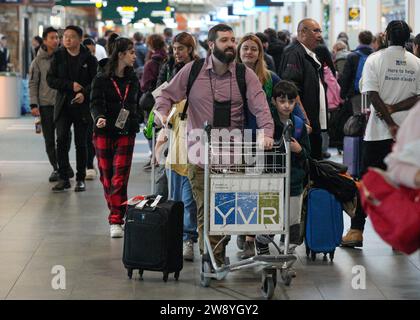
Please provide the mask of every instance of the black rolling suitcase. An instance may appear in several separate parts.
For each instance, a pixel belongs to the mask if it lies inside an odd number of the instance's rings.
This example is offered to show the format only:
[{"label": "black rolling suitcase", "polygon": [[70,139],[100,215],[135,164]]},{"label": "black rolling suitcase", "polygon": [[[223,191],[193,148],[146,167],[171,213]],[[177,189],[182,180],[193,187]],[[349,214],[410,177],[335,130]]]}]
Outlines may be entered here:
[{"label": "black rolling suitcase", "polygon": [[151,205],[152,200],[151,200],[141,209],[131,206],[127,210],[124,238],[123,263],[131,280],[133,271],[138,269],[141,279],[144,271],[158,271],[163,272],[163,281],[167,281],[169,273],[175,273],[174,277],[178,281],[179,274],[183,267],[183,220],[184,206],[182,202],[171,201],[167,201],[160,203],[153,207]]}]

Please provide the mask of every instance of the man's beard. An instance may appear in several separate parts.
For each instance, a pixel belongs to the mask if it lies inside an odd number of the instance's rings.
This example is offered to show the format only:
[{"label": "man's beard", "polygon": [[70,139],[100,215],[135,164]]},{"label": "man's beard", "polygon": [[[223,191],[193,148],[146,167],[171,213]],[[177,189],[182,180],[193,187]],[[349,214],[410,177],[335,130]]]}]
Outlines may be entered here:
[{"label": "man's beard", "polygon": [[227,49],[224,51],[221,50],[215,45],[213,52],[214,56],[220,61],[223,63],[228,64],[229,64],[234,61],[236,52],[235,48],[231,48],[233,49],[232,54],[226,54],[226,51]]}]

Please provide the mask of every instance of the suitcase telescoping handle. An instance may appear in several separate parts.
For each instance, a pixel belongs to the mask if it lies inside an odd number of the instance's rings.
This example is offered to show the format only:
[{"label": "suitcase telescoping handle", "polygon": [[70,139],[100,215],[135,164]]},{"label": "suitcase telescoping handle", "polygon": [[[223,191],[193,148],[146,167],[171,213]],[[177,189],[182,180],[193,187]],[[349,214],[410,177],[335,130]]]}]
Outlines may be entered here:
[{"label": "suitcase telescoping handle", "polygon": [[361,109],[361,113],[367,115],[369,112],[369,107],[368,94],[366,93],[362,93],[361,96],[362,100]]},{"label": "suitcase telescoping handle", "polygon": [[[156,125],[154,122],[152,125],[152,149],[151,172],[151,194],[155,196],[156,190],[156,168],[155,164],[156,152]],[[169,130],[168,135],[168,143],[167,143],[169,151],[169,155],[171,158],[172,154],[170,151],[171,146],[172,142],[172,124],[168,122],[163,128],[162,130],[166,128]],[[170,174],[167,178],[168,182],[168,191],[167,189],[168,194],[167,198],[170,199],[171,197],[171,176]],[[172,117],[174,108],[173,108],[170,114]],[[170,161],[170,164],[172,164],[172,161]],[[163,165],[165,166],[165,162]]]},{"label": "suitcase telescoping handle", "polygon": [[151,193],[152,195],[155,194],[155,152],[156,134],[156,125],[154,122],[152,125],[152,146],[151,165]]},{"label": "suitcase telescoping handle", "polygon": [[144,200],[143,200],[134,207],[138,209],[143,209],[150,208],[153,210],[155,210],[158,204],[162,198],[162,196],[160,195],[154,196],[156,195],[149,195],[151,196],[146,196]]}]

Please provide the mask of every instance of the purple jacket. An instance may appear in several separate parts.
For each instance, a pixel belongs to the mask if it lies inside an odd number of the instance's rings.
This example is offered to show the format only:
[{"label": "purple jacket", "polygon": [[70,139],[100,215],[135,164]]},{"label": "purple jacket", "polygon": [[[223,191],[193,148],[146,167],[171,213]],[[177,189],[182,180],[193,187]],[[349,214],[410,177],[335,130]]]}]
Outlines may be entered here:
[{"label": "purple jacket", "polygon": [[141,79],[140,86],[142,92],[151,91],[155,89],[159,73],[160,67],[167,57],[165,50],[156,50],[151,56],[151,59],[147,61],[144,67],[144,71],[143,75]]}]

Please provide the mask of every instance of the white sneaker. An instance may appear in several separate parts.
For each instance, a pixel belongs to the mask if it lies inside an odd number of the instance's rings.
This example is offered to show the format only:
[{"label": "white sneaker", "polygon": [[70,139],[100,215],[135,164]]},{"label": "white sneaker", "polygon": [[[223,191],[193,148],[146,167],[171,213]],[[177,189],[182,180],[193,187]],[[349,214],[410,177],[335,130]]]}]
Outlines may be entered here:
[{"label": "white sneaker", "polygon": [[110,232],[111,238],[122,238],[123,236],[123,229],[121,225],[117,224],[113,224],[111,225],[110,226]]},{"label": "white sneaker", "polygon": [[183,256],[184,260],[189,261],[193,261],[194,259],[194,245],[193,241],[189,240],[183,242]]},{"label": "white sneaker", "polygon": [[85,180],[95,180],[97,176],[97,172],[96,169],[87,169],[86,171],[86,175]]}]

